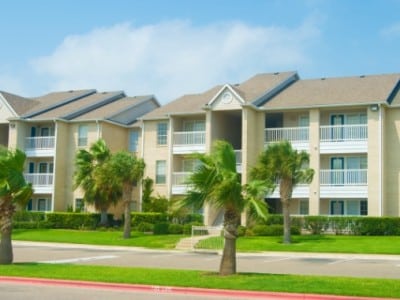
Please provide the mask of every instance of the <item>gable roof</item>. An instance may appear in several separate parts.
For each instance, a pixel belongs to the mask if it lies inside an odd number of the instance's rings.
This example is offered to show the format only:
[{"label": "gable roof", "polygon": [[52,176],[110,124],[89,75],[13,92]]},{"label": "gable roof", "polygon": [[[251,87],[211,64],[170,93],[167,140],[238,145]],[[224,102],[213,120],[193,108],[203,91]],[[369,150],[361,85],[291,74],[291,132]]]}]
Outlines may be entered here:
[{"label": "gable roof", "polygon": [[[297,72],[283,72],[281,73],[268,73],[258,74],[240,84],[229,84],[229,87],[235,91],[237,95],[239,95],[245,103],[253,103],[262,100],[272,92],[279,87],[278,91],[285,86],[298,78]],[[203,93],[185,95],[147,114],[142,118],[143,120],[150,119],[165,118],[169,115],[174,114],[205,114],[204,106],[211,103],[221,93],[222,93],[227,84],[223,85],[218,85],[210,89]]]},{"label": "gable roof", "polygon": [[35,106],[39,104],[40,103],[36,101],[31,99],[22,97],[14,94],[2,91],[0,91],[0,92],[4,98],[17,115],[21,115],[33,108]]},{"label": "gable roof", "polygon": [[349,77],[327,78],[304,80],[299,80],[291,84],[288,88],[284,89],[261,106],[263,109],[279,109],[317,107],[340,105],[342,106],[349,105],[381,103],[387,103],[393,91],[397,85],[400,79],[400,74],[387,74],[383,75],[374,75]]}]

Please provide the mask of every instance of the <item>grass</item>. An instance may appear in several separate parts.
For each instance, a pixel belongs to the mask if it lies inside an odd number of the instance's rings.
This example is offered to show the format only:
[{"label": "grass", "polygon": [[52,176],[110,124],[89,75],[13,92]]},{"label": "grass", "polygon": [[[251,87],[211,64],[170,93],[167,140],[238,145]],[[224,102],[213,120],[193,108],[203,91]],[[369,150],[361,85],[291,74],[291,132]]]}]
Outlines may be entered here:
[{"label": "grass", "polygon": [[122,231],[94,231],[72,230],[50,229],[30,230],[14,229],[12,236],[13,240],[28,241],[50,242],[84,244],[97,245],[127,246],[166,249],[173,249],[178,241],[184,236],[181,235],[159,235],[155,236],[132,231],[132,237],[129,239],[122,239]]},{"label": "grass", "polygon": [[303,235],[299,236],[292,236],[292,244],[288,245],[282,244],[282,237],[245,237],[237,239],[237,247],[239,251],[247,252],[258,251],[282,251],[305,252],[332,253],[346,253],[369,254],[400,254],[400,236],[358,236],[336,235],[322,235],[318,236],[310,235]]},{"label": "grass", "polygon": [[248,290],[305,293],[357,296],[400,298],[400,287],[399,280],[389,279],[380,279],[316,276],[280,275],[268,274],[243,273],[232,276],[220,276],[215,273],[197,271],[138,268],[73,265],[27,264],[16,264],[12,265],[0,265],[0,275],[5,276],[18,276],[42,278],[63,279],[135,284],[146,284],[164,286],[183,286],[219,289]]}]

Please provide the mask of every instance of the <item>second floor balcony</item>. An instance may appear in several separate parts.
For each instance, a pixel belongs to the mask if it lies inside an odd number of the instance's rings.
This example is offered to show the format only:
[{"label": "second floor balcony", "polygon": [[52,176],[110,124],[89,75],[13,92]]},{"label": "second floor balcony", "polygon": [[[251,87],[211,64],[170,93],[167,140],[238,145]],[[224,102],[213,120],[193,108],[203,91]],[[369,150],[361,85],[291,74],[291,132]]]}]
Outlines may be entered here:
[{"label": "second floor balcony", "polygon": [[173,154],[184,154],[196,152],[204,153],[206,149],[205,148],[205,131],[183,131],[179,132],[173,132]]},{"label": "second floor balcony", "polygon": [[24,175],[26,182],[27,182],[31,183],[35,191],[35,193],[52,193],[53,188],[53,184],[54,174],[50,173],[26,173]]},{"label": "second floor balcony", "polygon": [[38,137],[29,137],[25,138],[25,150],[26,154],[30,157],[34,156],[38,157],[42,156],[52,156],[54,155],[55,143],[55,137],[53,136],[42,136]]}]

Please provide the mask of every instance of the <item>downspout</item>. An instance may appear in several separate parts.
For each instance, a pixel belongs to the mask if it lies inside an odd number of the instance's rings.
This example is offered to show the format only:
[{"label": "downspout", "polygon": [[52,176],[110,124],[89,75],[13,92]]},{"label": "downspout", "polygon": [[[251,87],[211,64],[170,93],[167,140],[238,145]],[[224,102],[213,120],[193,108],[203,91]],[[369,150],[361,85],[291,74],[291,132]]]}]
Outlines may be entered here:
[{"label": "downspout", "polygon": [[97,140],[101,139],[100,138],[100,126],[98,118],[96,121],[97,129]]},{"label": "downspout", "polygon": [[[141,138],[141,158],[144,159],[144,146],[145,128],[145,122],[142,121],[142,125],[141,127],[142,131]],[[139,188],[139,200],[137,210],[141,212],[142,211],[142,207],[143,185],[143,177]]]},{"label": "downspout", "polygon": [[57,143],[58,131],[58,127],[57,120],[56,119],[52,120],[54,121],[54,146],[53,165],[53,186],[51,202],[51,206],[50,211],[53,212],[54,212],[55,203],[55,194],[56,180],[57,160]]}]

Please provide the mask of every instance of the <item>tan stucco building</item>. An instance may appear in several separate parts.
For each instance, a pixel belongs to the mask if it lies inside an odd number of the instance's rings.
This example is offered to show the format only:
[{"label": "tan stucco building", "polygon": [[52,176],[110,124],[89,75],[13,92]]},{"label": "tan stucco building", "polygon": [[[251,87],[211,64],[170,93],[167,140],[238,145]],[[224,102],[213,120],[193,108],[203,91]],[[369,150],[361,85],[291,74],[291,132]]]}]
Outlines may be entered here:
[{"label": "tan stucco building", "polygon": [[[0,91],[0,144],[23,149],[28,155],[26,178],[33,183],[36,191],[29,208],[33,210],[62,211],[78,205],[83,194],[72,189],[73,163],[76,151],[81,147],[86,147],[99,138],[104,138],[113,151],[128,149],[137,153],[146,163],[145,176],[154,179],[154,193],[168,198],[184,196],[188,188],[184,183],[198,163],[189,156],[195,152],[208,153],[214,140],[223,139],[231,142],[237,154],[237,168],[242,174],[243,184],[249,180],[249,171],[256,161],[261,151],[271,143],[288,139],[296,149],[307,151],[310,155],[310,165],[316,172],[311,184],[297,186],[293,193],[292,214],[307,215],[345,215],[400,216],[400,74],[391,74],[302,80],[296,72],[259,74],[239,84],[224,84],[213,87],[202,93],[183,96],[161,107],[153,96],[127,97],[123,92],[99,93],[94,90],[73,91],[53,93],[41,97],[28,99]],[[204,211],[206,224],[216,224],[221,222],[221,213],[206,207]],[[280,213],[279,191],[275,190],[273,194],[265,196],[272,212]],[[140,210],[140,200],[133,209]]]},{"label": "tan stucco building", "polygon": [[[100,138],[104,139],[112,152],[120,150],[128,150],[140,156],[141,130],[137,118],[158,107],[159,103],[153,95],[143,96],[127,97],[123,91],[111,92],[99,92],[93,90],[72,91],[51,93],[40,97],[28,99],[4,92],[0,92],[0,143],[12,149],[18,148],[24,150],[27,156],[27,161],[25,175],[26,180],[32,183],[35,191],[32,199],[26,209],[36,211],[65,211],[69,209],[77,210],[82,204],[82,191],[73,189],[73,179],[75,155],[80,148],[88,149],[90,145]],[[139,188],[135,191],[133,208],[139,208]]]},{"label": "tan stucco building", "polygon": [[[197,165],[190,157],[190,153],[208,152],[214,140],[221,139],[229,141],[236,150],[238,170],[242,173],[243,184],[249,179],[249,170],[255,163],[260,152],[271,143],[288,139],[296,149],[307,151],[310,155],[310,165],[316,173],[311,184],[297,186],[293,193],[292,214],[337,215],[400,216],[400,161],[397,157],[400,152],[400,74],[395,74],[302,80],[296,72],[259,74],[240,84],[227,84],[214,87],[203,93],[183,96],[149,113],[142,118],[143,156],[147,166],[145,175],[155,179],[155,192],[168,197],[184,195],[188,187],[183,183]],[[278,189],[266,197],[272,212],[281,212]],[[205,208],[206,224],[218,224],[221,220],[221,214],[211,209]]]}]

